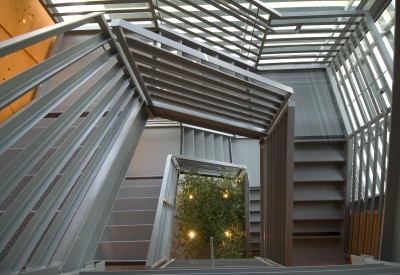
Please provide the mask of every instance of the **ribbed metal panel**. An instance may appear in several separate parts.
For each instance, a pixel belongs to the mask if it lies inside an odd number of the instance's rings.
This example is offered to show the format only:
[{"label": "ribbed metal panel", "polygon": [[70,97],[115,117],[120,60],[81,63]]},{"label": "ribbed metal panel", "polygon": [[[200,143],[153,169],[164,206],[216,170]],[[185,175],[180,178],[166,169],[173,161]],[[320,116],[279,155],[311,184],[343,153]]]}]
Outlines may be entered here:
[{"label": "ribbed metal panel", "polygon": [[290,100],[296,103],[295,126],[295,140],[326,139],[331,139],[344,138],[344,132],[339,111],[334,100],[334,96],[329,86],[327,76],[325,70],[304,70],[298,71],[293,70],[289,71],[268,71],[260,73],[261,75],[294,88],[294,92]]},{"label": "ribbed metal panel", "polygon": [[180,127],[174,127],[172,128],[147,128],[144,130],[133,158],[127,171],[126,177],[145,176],[158,176],[163,175],[166,159],[168,154],[180,154],[180,149],[181,131]]}]

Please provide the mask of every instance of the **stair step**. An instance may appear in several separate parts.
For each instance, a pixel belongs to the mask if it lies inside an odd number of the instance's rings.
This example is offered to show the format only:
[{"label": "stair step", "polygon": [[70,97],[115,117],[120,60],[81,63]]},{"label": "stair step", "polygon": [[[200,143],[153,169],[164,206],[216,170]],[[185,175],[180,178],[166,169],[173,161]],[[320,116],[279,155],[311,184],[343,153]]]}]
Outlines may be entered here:
[{"label": "stair step", "polygon": [[327,163],[323,164],[319,163],[318,164],[312,163],[313,164],[307,163],[297,163],[294,167],[294,182],[323,182],[330,181],[328,182],[339,181],[343,181],[345,180],[343,172],[343,165],[339,165],[332,163]]},{"label": "stair step", "polygon": [[260,243],[260,232],[250,232],[250,243]]},{"label": "stair step", "polygon": [[158,178],[142,179],[125,179],[122,185],[123,186],[161,186],[162,182],[162,177]]},{"label": "stair step", "polygon": [[250,211],[258,211],[259,213],[260,209],[260,204],[259,202],[251,201],[250,202]]},{"label": "stair step", "polygon": [[122,187],[121,187],[117,198],[130,198],[149,197],[155,197],[159,196],[160,192],[161,186],[124,186]]},{"label": "stair step", "polygon": [[308,220],[304,221],[300,220],[293,222],[293,230],[294,234],[296,234],[312,232],[320,233],[325,232],[340,232],[342,229],[342,221],[340,220],[313,220],[315,221]]},{"label": "stair step", "polygon": [[250,213],[250,217],[249,221],[252,222],[260,222],[260,211],[251,211]]},{"label": "stair step", "polygon": [[294,162],[343,162],[346,160],[345,149],[345,143],[321,143],[311,142],[309,143],[295,143],[294,158]]},{"label": "stair step", "polygon": [[107,225],[126,225],[147,224],[153,224],[155,218],[156,210],[134,210],[130,211],[115,211],[111,212],[108,220]]},{"label": "stair step", "polygon": [[312,183],[298,183],[294,185],[293,197],[294,201],[339,201],[344,200],[344,195],[342,185],[334,182],[324,183],[314,182]]},{"label": "stair step", "polygon": [[151,197],[147,198],[124,198],[116,199],[113,207],[112,211],[118,211],[137,210],[154,210],[157,208],[157,204],[159,199],[158,197]]},{"label": "stair step", "polygon": [[293,220],[332,220],[343,219],[343,215],[344,215],[342,207],[342,202],[295,202],[293,209]]},{"label": "stair step", "polygon": [[93,261],[102,261],[104,260],[111,261],[139,262],[146,261],[147,257],[147,252],[149,247],[150,241],[141,241],[119,242],[99,242],[96,252],[93,258]]},{"label": "stair step", "polygon": [[260,192],[259,190],[257,191],[250,191],[250,201],[260,201]]},{"label": "stair step", "polygon": [[250,232],[259,233],[260,233],[260,223],[251,223],[250,226]]},{"label": "stair step", "polygon": [[118,225],[106,226],[104,230],[100,242],[130,241],[137,241],[150,240],[153,228],[153,224],[148,224],[146,225]]}]

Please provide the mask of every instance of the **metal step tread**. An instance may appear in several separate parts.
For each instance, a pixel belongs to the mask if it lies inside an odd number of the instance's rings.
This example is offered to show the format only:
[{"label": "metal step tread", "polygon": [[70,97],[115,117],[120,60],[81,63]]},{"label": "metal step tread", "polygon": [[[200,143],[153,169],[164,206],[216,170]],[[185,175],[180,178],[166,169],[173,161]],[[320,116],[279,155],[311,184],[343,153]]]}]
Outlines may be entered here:
[{"label": "metal step tread", "polygon": [[148,225],[121,225],[105,226],[100,242],[129,241],[137,241],[150,240],[153,227],[153,223]]},{"label": "metal step tread", "polygon": [[150,242],[150,240],[141,240],[139,241],[126,241],[104,242],[99,242],[96,252],[92,260],[120,261],[145,261],[147,258],[147,254]]},{"label": "metal step tread", "polygon": [[118,225],[124,225],[147,224],[153,224],[155,218],[156,210],[124,210],[122,211],[113,211],[111,212],[107,222],[107,226]]},{"label": "metal step tread", "polygon": [[161,186],[122,186],[117,197],[118,199],[123,198],[139,198],[154,197],[158,197],[160,193]]}]

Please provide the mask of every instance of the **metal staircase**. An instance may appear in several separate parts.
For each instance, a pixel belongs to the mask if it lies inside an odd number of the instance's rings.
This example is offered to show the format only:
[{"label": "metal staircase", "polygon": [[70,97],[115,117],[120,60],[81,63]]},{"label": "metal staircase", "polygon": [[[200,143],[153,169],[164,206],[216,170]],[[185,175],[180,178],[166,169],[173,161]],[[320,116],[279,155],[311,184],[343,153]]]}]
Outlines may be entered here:
[{"label": "metal staircase", "polygon": [[183,155],[193,157],[202,158],[219,161],[232,163],[231,148],[231,140],[230,136],[207,131],[205,131],[188,127],[183,127],[183,142],[182,146],[183,150]]},{"label": "metal staircase", "polygon": [[93,258],[94,261],[121,262],[133,262],[145,264],[153,227],[154,221],[162,180],[162,178],[152,179],[126,178],[118,194],[99,243]]},{"label": "metal staircase", "polygon": [[250,187],[250,193],[249,197],[250,205],[249,230],[251,231],[247,234],[250,234],[250,257],[259,256],[260,248],[260,188],[258,187]]},{"label": "metal staircase", "polygon": [[345,170],[346,156],[345,151],[346,141],[320,141],[316,142],[295,142],[294,161],[294,181],[293,204],[293,265],[338,264],[343,264],[347,262],[343,258],[343,229],[345,193]]}]

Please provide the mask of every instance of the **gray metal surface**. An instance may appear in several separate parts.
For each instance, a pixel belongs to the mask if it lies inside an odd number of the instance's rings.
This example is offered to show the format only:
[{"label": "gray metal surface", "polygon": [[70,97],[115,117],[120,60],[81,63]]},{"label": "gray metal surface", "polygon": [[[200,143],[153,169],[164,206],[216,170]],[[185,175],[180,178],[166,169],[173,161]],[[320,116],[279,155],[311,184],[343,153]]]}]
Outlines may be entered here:
[{"label": "gray metal surface", "polygon": [[182,154],[186,156],[200,158],[204,158],[224,162],[233,162],[230,155],[231,149],[232,151],[230,142],[231,136],[208,131],[199,129],[192,128],[185,126],[183,129],[183,150]]},{"label": "gray metal surface", "polygon": [[344,132],[339,111],[334,99],[333,92],[329,87],[326,73],[322,70],[304,70],[300,71],[283,71],[271,72],[273,71],[261,72],[260,74],[266,77],[293,87],[294,93],[291,99],[296,103],[295,136],[296,140],[333,139],[344,138]]},{"label": "gray metal surface", "polygon": [[[226,109],[224,111],[212,108],[213,102],[203,97],[201,101],[182,93],[182,89],[178,95],[172,90],[161,89],[156,87],[150,88],[148,84],[144,85],[143,73],[157,78],[157,69],[172,73],[192,82],[191,86],[195,92],[198,86],[197,81],[204,85],[231,91],[241,95],[241,99],[247,101],[256,101],[266,106],[275,118],[287,101],[291,94],[291,88],[258,76],[245,70],[238,68],[213,57],[202,54],[198,51],[128,23],[122,20],[115,20],[112,25],[118,32],[119,40],[126,41],[133,50],[131,54],[124,41],[122,47],[137,81],[150,106],[154,106],[151,111],[157,115],[167,116],[163,109],[175,112],[179,110],[184,113],[191,114],[190,110],[195,110],[200,113],[211,113],[216,116],[203,117],[203,122],[210,128],[214,128],[220,123],[226,124],[230,121],[240,121],[244,125],[248,124],[250,128],[257,125],[256,121],[247,116],[246,112],[252,112],[251,108],[246,110],[246,105],[241,106],[245,112],[241,115],[232,112],[231,108],[226,108],[223,103],[218,106]],[[144,36],[167,46],[162,49],[131,37],[125,38],[121,32],[121,28]],[[189,55],[219,66],[220,70],[204,65],[200,62],[194,62],[184,55]],[[227,73],[222,72],[223,69],[249,77],[250,81],[243,80]],[[168,47],[178,50],[186,54],[178,55],[165,49]],[[261,129],[267,129],[270,122],[260,124],[260,129],[256,131],[263,132]],[[175,82],[171,77],[167,82],[175,84],[182,85],[181,81]],[[214,79],[217,77],[225,80]],[[246,127],[242,126],[244,132]],[[173,108],[168,105],[180,108]]]},{"label": "gray metal surface", "polygon": [[[136,99],[132,106],[132,111],[129,115],[126,123],[115,143],[112,151],[105,161],[101,172],[97,176],[102,178],[103,183],[99,194],[93,202],[93,204],[64,263],[63,268],[64,271],[70,271],[84,267],[84,264],[92,260],[98,242],[101,236],[102,230],[107,221],[108,215],[112,208],[120,186],[124,179],[129,162],[133,155],[145,125],[148,115],[147,111],[143,108],[141,103]],[[96,230],[92,231],[95,224]],[[103,172],[106,176],[103,178]]]},{"label": "gray metal surface", "polygon": [[146,128],[143,133],[138,145],[137,151],[135,153],[127,171],[126,177],[137,176],[137,175],[144,176],[162,176],[165,166],[165,160],[168,154],[179,154],[180,150],[180,136],[181,134],[180,127],[173,127],[169,128]]},{"label": "gray metal surface", "polygon": [[[127,204],[125,210],[121,211],[111,211],[104,229],[93,259],[101,259],[110,262],[120,261],[142,261],[143,257],[138,255],[127,260],[127,257],[132,256],[131,252],[127,252],[119,251],[120,245],[130,247],[136,250],[138,245],[137,241],[150,241],[154,223],[158,199],[160,195],[160,191],[162,179],[141,179],[135,178],[128,180],[126,178],[118,193],[113,209],[115,210],[115,204],[119,204],[118,199],[126,199]],[[144,205],[146,205],[155,210],[133,210],[138,202]],[[145,246],[140,249],[146,249]],[[147,251],[142,252],[147,254]]]},{"label": "gray metal surface", "polygon": [[105,138],[89,164],[82,175],[79,179],[74,188],[69,194],[67,200],[63,202],[63,206],[45,237],[29,264],[28,268],[36,269],[39,266],[44,266],[48,264],[62,238],[82,200],[106,157],[126,119],[125,115],[121,115],[117,120],[118,113],[123,110],[124,104],[132,94],[128,92],[118,100],[111,110],[108,117],[103,120],[103,124],[99,126],[99,131],[105,134],[112,125],[111,125],[114,121],[114,130]]}]

